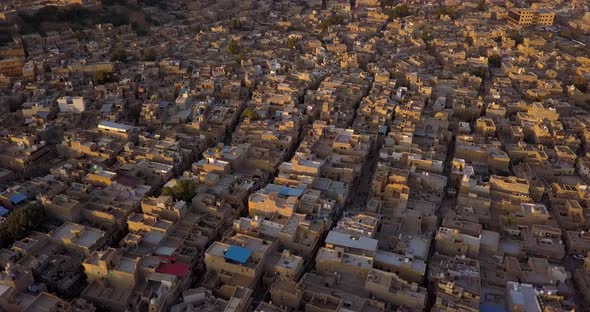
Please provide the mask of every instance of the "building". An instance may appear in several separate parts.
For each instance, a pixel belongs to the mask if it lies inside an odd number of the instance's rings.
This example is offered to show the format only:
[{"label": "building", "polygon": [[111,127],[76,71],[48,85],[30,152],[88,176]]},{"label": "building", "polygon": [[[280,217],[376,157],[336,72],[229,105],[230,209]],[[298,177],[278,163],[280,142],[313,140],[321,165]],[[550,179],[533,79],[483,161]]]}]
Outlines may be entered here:
[{"label": "building", "polygon": [[0,60],[0,75],[5,75],[3,76],[11,77],[22,76],[23,72],[22,70],[25,63],[24,59],[20,57],[10,57],[12,58],[8,58]]},{"label": "building", "polygon": [[555,13],[549,10],[543,9],[512,8],[514,9],[509,10],[508,17],[509,22],[518,25],[522,26],[539,25],[550,26],[554,24]]},{"label": "building", "polygon": [[98,127],[99,131],[104,132],[102,133],[113,134],[123,136],[127,136],[127,135],[133,127],[127,125],[108,121],[103,121],[99,123]]},{"label": "building", "polygon": [[515,282],[508,282],[506,287],[506,291],[507,303],[508,311],[513,312],[518,312],[522,311],[531,312],[540,312],[544,311],[541,306],[537,298],[537,291],[533,285],[529,284],[522,284]]},{"label": "building", "polygon": [[422,311],[426,304],[427,290],[416,283],[408,282],[402,279],[395,274],[371,268],[365,282],[365,287],[368,292],[369,290],[370,295],[384,301],[389,302],[395,305],[406,307],[414,311]]},{"label": "building", "polygon": [[50,232],[51,239],[63,245],[67,248],[84,254],[85,255],[90,255],[92,251],[98,250],[106,244],[107,240],[105,232],[101,230],[79,224],[68,222]]},{"label": "building", "polygon": [[241,234],[238,234],[233,237],[229,238],[222,242],[218,241],[214,242],[206,251],[204,260],[208,272],[214,280],[226,281],[221,284],[226,284],[232,286],[244,286],[249,288],[254,286],[262,276],[264,268],[272,252],[276,250],[277,244],[263,239]]},{"label": "building", "polygon": [[61,97],[57,99],[57,101],[59,108],[60,112],[65,113],[80,113],[85,111],[86,109],[86,104],[83,97],[74,97],[68,96],[66,97]]}]

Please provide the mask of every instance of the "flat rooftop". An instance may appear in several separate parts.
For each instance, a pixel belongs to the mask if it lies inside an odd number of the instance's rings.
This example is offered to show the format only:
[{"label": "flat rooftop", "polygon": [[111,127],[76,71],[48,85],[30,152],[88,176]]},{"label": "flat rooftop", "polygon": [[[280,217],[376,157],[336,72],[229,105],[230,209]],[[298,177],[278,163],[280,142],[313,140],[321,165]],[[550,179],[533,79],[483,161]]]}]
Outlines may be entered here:
[{"label": "flat rooftop", "polygon": [[339,262],[343,264],[349,265],[353,267],[360,268],[369,269],[373,267],[373,259],[369,257],[363,256],[358,255],[322,247],[317,254],[316,261],[319,262],[330,261],[335,262]]},{"label": "flat rooftop", "polygon": [[362,250],[366,250],[374,252],[377,250],[378,240],[362,236],[355,236],[350,234],[339,232],[334,231],[330,231],[327,236],[325,242],[332,245],[345,247],[348,248],[352,248]]},{"label": "flat rooftop", "polygon": [[69,240],[73,243],[88,248],[98,242],[101,238],[105,236],[105,232],[97,229],[74,223],[67,222],[57,229],[52,233],[52,237],[59,240]]},{"label": "flat rooftop", "polygon": [[249,259],[253,252],[249,249],[234,245],[231,245],[227,250],[224,255],[224,259],[229,260],[243,264],[247,263]]},{"label": "flat rooftop", "polygon": [[378,250],[375,256],[375,261],[391,265],[398,267],[409,267],[413,270],[418,272],[424,275],[426,271],[426,263],[422,260],[416,259],[403,255],[381,250]]},{"label": "flat rooftop", "polygon": [[55,310],[57,303],[62,300],[52,295],[45,293],[41,293],[34,299],[32,303],[30,303],[22,312],[51,312]]},{"label": "flat rooftop", "polygon": [[126,288],[115,288],[105,283],[104,284],[97,281],[93,281],[83,292],[81,296],[82,297],[96,298],[100,300],[105,300],[118,303],[123,305],[127,303],[132,292],[132,289]]}]

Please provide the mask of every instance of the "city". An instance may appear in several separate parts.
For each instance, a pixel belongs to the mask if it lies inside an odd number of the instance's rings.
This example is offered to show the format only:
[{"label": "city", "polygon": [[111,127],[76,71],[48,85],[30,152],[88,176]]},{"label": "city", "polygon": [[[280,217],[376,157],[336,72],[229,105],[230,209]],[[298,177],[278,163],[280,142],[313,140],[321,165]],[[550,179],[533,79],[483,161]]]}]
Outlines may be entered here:
[{"label": "city", "polygon": [[590,3],[586,0],[4,0],[0,4],[0,312],[115,312],[368,312],[405,311],[460,312],[545,312],[590,311]]}]

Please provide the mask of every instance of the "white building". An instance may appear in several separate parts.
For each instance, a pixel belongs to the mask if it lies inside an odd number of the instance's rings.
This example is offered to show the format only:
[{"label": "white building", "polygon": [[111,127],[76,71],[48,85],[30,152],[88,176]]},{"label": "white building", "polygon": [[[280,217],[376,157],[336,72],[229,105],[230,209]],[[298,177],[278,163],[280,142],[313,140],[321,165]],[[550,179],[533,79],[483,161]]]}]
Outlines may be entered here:
[{"label": "white building", "polygon": [[85,111],[86,107],[85,101],[84,101],[83,97],[73,97],[67,96],[65,97],[61,97],[57,100],[60,111],[60,112],[69,113],[79,113]]}]

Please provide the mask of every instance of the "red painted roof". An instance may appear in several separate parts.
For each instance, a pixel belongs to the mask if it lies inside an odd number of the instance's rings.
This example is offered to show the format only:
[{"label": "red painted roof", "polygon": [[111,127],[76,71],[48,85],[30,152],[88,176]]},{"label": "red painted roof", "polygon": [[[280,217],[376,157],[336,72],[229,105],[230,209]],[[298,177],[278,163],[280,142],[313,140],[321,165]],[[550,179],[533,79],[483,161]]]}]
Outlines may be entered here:
[{"label": "red painted roof", "polygon": [[168,274],[176,276],[183,277],[189,274],[190,270],[190,265],[185,263],[161,263],[156,270],[156,272],[161,273]]}]

